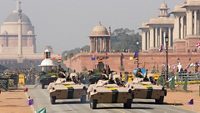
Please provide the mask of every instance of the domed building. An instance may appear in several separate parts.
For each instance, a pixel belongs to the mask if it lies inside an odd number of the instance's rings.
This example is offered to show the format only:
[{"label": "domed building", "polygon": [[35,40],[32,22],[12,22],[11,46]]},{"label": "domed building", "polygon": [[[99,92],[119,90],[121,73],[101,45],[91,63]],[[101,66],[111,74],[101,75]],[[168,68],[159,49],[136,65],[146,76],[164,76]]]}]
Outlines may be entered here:
[{"label": "domed building", "polygon": [[36,53],[36,37],[34,29],[34,27],[31,22],[31,21],[27,15],[23,13],[22,9],[21,8],[21,2],[19,1],[17,1],[17,6],[15,10],[14,10],[8,15],[0,26],[0,65],[3,65],[9,67],[15,66],[18,64],[23,65],[27,63],[30,64],[35,64],[37,65],[43,58],[43,54],[41,53]]},{"label": "domed building", "polygon": [[100,23],[100,24],[94,27],[91,32],[89,37],[90,39],[90,52],[109,52],[111,47],[109,46],[111,45],[110,38],[110,32],[108,32],[107,28]]},{"label": "domed building", "polygon": [[[35,36],[34,27],[31,22],[28,16],[23,13],[20,7],[20,2],[16,10],[12,11],[2,24],[0,28],[0,54],[32,54],[36,52],[36,42]],[[21,18],[21,23],[20,20],[20,16]],[[19,36],[20,35],[22,36]]]}]

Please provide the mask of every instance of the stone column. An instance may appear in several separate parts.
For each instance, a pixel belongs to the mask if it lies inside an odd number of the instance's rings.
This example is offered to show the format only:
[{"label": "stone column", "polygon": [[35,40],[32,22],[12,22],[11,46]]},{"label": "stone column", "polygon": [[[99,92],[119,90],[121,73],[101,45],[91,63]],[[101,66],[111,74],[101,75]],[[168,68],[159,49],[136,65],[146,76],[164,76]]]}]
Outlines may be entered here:
[{"label": "stone column", "polygon": [[144,31],[142,31],[142,51],[146,50],[145,49],[145,48],[146,42],[145,44],[146,32]]},{"label": "stone column", "polygon": [[185,38],[187,34],[187,30],[186,21],[186,16],[184,16],[184,38]]},{"label": "stone column", "polygon": [[194,13],[194,35],[197,35],[197,10],[195,10]]},{"label": "stone column", "polygon": [[187,21],[187,36],[190,35],[192,35],[193,28],[192,27],[192,16],[193,18],[192,10],[188,10],[186,11]]},{"label": "stone column", "polygon": [[158,48],[158,28],[155,28],[155,48]]},{"label": "stone column", "polygon": [[182,15],[180,18],[181,23],[180,21],[181,25],[181,29],[180,27],[181,31],[180,29],[181,33],[181,36],[180,36],[182,40],[184,37],[184,17]]},{"label": "stone column", "polygon": [[199,18],[200,14],[199,16],[199,10],[197,10],[197,35],[200,35],[199,31],[200,32],[199,30],[200,30],[199,27],[200,29],[200,22]]},{"label": "stone column", "polygon": [[98,52],[98,37],[96,37],[95,40],[95,51]]},{"label": "stone column", "polygon": [[149,47],[150,41],[150,33],[151,32],[147,31],[147,50],[149,50],[149,49],[150,45]]},{"label": "stone column", "polygon": [[106,52],[110,51],[109,50],[109,40],[110,39],[106,38]]},{"label": "stone column", "polygon": [[97,51],[96,50],[96,38],[93,38],[93,52]]},{"label": "stone column", "polygon": [[150,49],[153,49],[154,47],[153,43],[154,45],[154,28],[150,28],[150,41],[149,39],[150,43]]},{"label": "stone column", "polygon": [[173,37],[174,37],[173,41],[178,40],[180,36],[179,35],[180,27],[180,23],[179,19],[180,17],[179,16],[175,16],[174,28]]},{"label": "stone column", "polygon": [[169,27],[168,30],[168,32],[169,44],[168,46],[171,47],[171,37],[172,39],[171,31],[171,27]]},{"label": "stone column", "polygon": [[90,38],[90,52],[94,51],[93,50],[93,42],[91,36]]},{"label": "stone column", "polygon": [[160,31],[159,36],[158,45],[161,46],[162,44],[162,28],[160,26],[160,30],[159,33]]},{"label": "stone column", "polygon": [[103,38],[105,37],[101,37],[100,40],[100,52],[104,51],[103,50]]},{"label": "stone column", "polygon": [[105,51],[105,46],[104,48],[105,44],[105,40],[104,42],[105,38],[102,38],[102,50]]},{"label": "stone column", "polygon": [[111,37],[108,38],[109,42],[109,48],[108,52],[112,51],[111,50]]}]

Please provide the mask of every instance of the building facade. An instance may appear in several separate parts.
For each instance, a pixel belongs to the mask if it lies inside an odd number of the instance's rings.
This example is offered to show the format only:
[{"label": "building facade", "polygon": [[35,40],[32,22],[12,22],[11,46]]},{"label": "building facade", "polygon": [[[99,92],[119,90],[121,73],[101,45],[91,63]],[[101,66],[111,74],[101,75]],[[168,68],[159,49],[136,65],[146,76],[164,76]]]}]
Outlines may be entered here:
[{"label": "building facade", "polygon": [[22,54],[20,50],[22,49],[24,55],[25,54],[32,54],[36,53],[36,43],[34,27],[31,22],[28,16],[23,13],[20,5],[21,3],[22,2],[18,2],[17,9],[12,11],[9,15],[4,21],[0,28],[0,54]]},{"label": "building facade", "polygon": [[149,22],[144,23],[140,28],[142,32],[142,51],[145,52],[158,52],[161,46],[165,47],[165,37],[167,36],[169,40],[169,51],[178,53],[182,52],[183,53],[200,52],[199,51],[196,46],[196,45],[200,40],[200,28],[199,30],[200,22],[199,24],[200,17],[199,19],[200,13],[199,14],[200,6],[200,0],[188,0],[184,2],[184,3],[176,5],[172,12],[168,13],[168,9],[169,9],[166,3],[162,3],[160,7],[160,13],[159,17],[150,19]]},{"label": "building facade", "polygon": [[[92,42],[96,42],[93,40],[91,40],[90,53],[80,53],[65,61],[66,66],[71,68],[79,72],[80,72],[86,69],[90,70],[94,69],[97,64],[100,61],[94,58],[107,58],[102,60],[101,60],[104,64],[109,65],[111,69],[118,72],[125,71],[132,72],[137,66],[146,68],[151,71],[153,69],[161,70],[166,69],[166,65],[170,66],[169,67],[169,71],[176,71],[177,67],[177,64],[181,64],[183,68],[189,71],[193,70],[192,64],[200,64],[200,49],[197,48],[196,45],[200,40],[200,0],[188,0],[183,3],[176,5],[174,9],[170,13],[168,7],[165,2],[161,4],[159,9],[160,13],[158,17],[150,19],[149,22],[143,23],[139,29],[141,30],[142,42],[142,49],[139,53],[138,59],[133,59],[133,53],[113,53],[107,52],[109,53],[95,52],[96,49],[102,46],[100,43],[96,43],[99,47],[98,47]],[[166,44],[166,37],[168,37],[168,65],[166,59],[166,55],[165,51],[160,50],[165,50]],[[99,34],[103,33],[99,29]]]},{"label": "building facade", "polygon": [[23,13],[21,6],[21,2],[19,1],[17,1],[17,5],[16,9],[11,12],[1,25],[0,28],[0,64],[9,67],[17,64],[20,63],[20,65],[23,65],[23,63],[28,64],[39,64],[43,58],[43,54],[41,53],[36,53],[36,36],[35,32],[34,27],[31,22],[31,21],[27,15]]}]

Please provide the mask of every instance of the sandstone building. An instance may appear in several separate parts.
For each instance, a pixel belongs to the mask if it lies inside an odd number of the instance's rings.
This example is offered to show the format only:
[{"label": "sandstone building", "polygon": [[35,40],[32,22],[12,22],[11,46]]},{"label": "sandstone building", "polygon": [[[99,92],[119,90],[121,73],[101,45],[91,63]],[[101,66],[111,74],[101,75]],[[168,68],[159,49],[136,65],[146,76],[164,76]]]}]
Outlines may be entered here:
[{"label": "sandstone building", "polygon": [[2,65],[9,66],[17,66],[17,64],[39,64],[40,62],[43,58],[43,54],[41,53],[36,53],[36,36],[35,32],[34,27],[31,22],[31,21],[27,15],[23,13],[22,9],[21,8],[21,2],[19,1],[17,1],[17,5],[16,9],[11,12],[1,25],[0,28],[0,64]]},{"label": "sandstone building", "polygon": [[80,53],[69,59],[65,61],[66,65],[79,72],[85,69],[91,70],[95,68],[95,66],[98,62],[98,60],[92,59],[93,57],[97,58],[101,57],[103,58],[108,57],[101,61],[105,64],[109,65],[111,69],[118,72],[122,71],[122,65],[123,67],[123,71],[127,71],[132,72],[134,68],[136,68],[139,63],[139,67],[144,67],[150,70],[154,68],[161,70],[166,64],[166,55],[164,51],[160,52],[161,46],[165,51],[166,42],[166,37],[168,37],[168,42],[169,52],[168,56],[169,60],[168,64],[171,71],[175,69],[178,63],[182,64],[183,69],[188,68],[191,64],[200,63],[200,50],[196,46],[197,43],[200,42],[200,0],[186,0],[184,3],[176,5],[174,9],[170,12],[168,7],[166,3],[162,3],[159,9],[161,13],[156,17],[151,19],[147,22],[143,23],[139,29],[141,30],[142,42],[142,49],[139,54],[139,60],[137,63],[134,59],[130,59],[133,55],[133,53],[121,53],[101,52],[103,45],[98,38],[103,37],[109,37],[109,33],[106,27],[99,25],[94,27],[91,34],[94,32],[98,35],[95,41],[93,37],[89,36],[91,40],[90,53]]}]

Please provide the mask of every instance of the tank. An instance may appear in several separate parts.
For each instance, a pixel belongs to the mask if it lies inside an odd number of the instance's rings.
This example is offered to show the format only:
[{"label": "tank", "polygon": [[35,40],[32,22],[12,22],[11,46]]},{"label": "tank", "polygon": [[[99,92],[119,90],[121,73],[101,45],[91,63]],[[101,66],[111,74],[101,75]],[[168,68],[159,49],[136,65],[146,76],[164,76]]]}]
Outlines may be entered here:
[{"label": "tank", "polygon": [[125,109],[126,108],[131,108],[132,100],[132,90],[126,87],[120,86],[115,83],[110,84],[108,80],[100,80],[95,84],[91,84],[88,88],[88,96],[90,104],[90,108],[95,109],[97,108],[97,104],[102,103],[123,103]]},{"label": "tank", "polygon": [[42,88],[43,90],[45,87],[45,85],[49,85],[52,81],[53,82],[57,80],[57,75],[55,75],[48,73],[41,73],[40,76],[39,80]]},{"label": "tank", "polygon": [[87,90],[86,86],[82,84],[78,84],[72,81],[66,81],[66,78],[59,78],[54,82],[50,83],[47,89],[48,90],[50,94],[50,98],[51,104],[55,104],[56,102],[56,100],[61,99],[81,99],[79,100],[83,103],[86,102],[86,98]]},{"label": "tank", "polygon": [[[127,87],[132,89],[132,91],[133,99],[137,99],[135,98],[142,99],[155,99],[155,103],[160,104],[162,104],[164,100],[164,96],[168,95],[167,94],[167,91],[163,86],[159,85],[155,85],[150,82],[144,82],[141,80],[136,80],[134,79],[133,83],[127,85]],[[140,78],[135,78],[138,79]],[[137,81],[139,82],[134,82]]]}]

